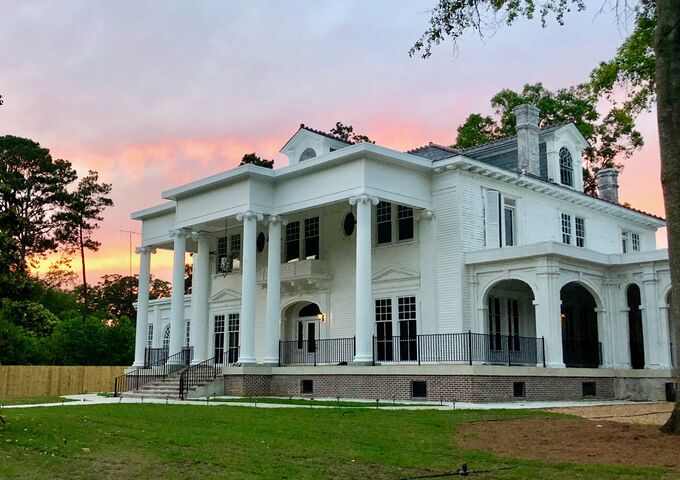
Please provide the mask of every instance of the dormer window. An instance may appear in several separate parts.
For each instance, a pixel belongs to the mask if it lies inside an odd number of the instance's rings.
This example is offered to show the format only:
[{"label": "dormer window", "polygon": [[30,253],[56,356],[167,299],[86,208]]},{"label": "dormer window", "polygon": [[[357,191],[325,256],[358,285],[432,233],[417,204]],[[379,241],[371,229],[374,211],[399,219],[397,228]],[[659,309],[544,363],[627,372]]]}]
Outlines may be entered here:
[{"label": "dormer window", "polygon": [[573,160],[571,154],[567,148],[563,147],[559,151],[559,156],[560,178],[561,184],[571,187],[573,186]]},{"label": "dormer window", "polygon": [[316,157],[317,155],[316,151],[312,148],[310,147],[311,148],[306,148],[302,153],[299,160],[300,162],[311,159]]}]

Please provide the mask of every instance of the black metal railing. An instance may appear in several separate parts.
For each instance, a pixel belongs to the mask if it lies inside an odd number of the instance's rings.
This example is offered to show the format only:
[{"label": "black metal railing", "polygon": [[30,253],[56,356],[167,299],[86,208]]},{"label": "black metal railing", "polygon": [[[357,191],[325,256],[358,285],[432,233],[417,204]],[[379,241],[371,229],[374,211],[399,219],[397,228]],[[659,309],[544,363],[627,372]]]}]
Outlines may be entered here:
[{"label": "black metal railing", "polygon": [[145,368],[147,368],[161,360],[168,357],[169,353],[169,349],[165,347],[159,348],[145,348],[144,363]]},{"label": "black metal railing", "polygon": [[194,365],[192,365],[180,374],[179,385],[179,396],[183,401],[186,397],[190,388],[194,386],[204,384],[215,380],[222,369],[222,366],[216,362],[216,358],[214,357]]},{"label": "black metal railing", "polygon": [[229,347],[224,351],[223,360],[223,365],[230,366],[237,365],[239,360],[240,352],[240,346],[232,346],[234,347]]},{"label": "black metal railing", "polygon": [[279,341],[279,366],[289,364],[346,364],[353,360],[355,353],[355,338],[322,339],[310,341],[306,340]]},{"label": "black metal railing", "polygon": [[190,363],[193,356],[193,348],[188,347],[177,353],[158,360],[154,363],[150,365],[122,375],[116,378],[114,382],[114,396],[126,391],[136,390],[148,383],[164,378],[170,374],[186,368]]},{"label": "black metal railing", "polygon": [[374,363],[407,362],[420,363],[476,363],[514,365],[545,366],[544,342],[542,338],[525,337],[513,335],[491,334],[468,333],[434,334],[406,336],[373,337],[373,353]]},{"label": "black metal railing", "polygon": [[563,360],[566,367],[587,368],[596,368],[602,365],[602,343],[596,340],[588,340],[568,338],[563,338]]}]

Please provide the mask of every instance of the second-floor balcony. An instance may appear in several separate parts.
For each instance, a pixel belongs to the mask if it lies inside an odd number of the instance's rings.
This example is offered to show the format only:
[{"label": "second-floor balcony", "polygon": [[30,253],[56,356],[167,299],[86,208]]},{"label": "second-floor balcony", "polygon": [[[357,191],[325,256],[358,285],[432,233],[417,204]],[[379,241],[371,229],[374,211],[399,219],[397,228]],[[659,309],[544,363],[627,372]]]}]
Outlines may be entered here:
[{"label": "second-floor balcony", "polygon": [[[328,264],[325,260],[315,259],[305,259],[281,264],[281,287],[285,289],[308,288],[317,288],[323,286],[331,277]],[[258,271],[257,283],[263,287],[267,286],[267,269],[266,267]]]}]

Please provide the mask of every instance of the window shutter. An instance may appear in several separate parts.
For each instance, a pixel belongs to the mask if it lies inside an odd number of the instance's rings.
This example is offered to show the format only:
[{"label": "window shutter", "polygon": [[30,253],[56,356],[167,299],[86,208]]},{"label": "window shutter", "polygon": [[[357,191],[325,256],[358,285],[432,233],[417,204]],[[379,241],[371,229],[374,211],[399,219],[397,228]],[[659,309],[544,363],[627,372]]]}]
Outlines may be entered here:
[{"label": "window shutter", "polygon": [[486,190],[485,197],[485,220],[486,248],[500,248],[500,192],[495,190]]}]

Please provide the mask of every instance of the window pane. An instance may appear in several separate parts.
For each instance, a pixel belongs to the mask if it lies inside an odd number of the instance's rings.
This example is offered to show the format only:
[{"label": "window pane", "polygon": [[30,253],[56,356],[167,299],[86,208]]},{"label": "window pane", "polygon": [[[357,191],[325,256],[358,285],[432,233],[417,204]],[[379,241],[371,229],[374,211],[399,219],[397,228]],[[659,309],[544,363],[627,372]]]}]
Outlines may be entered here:
[{"label": "window pane", "polygon": [[285,258],[286,262],[294,260],[298,260],[300,257],[300,248],[299,244],[300,234],[300,221],[290,222],[290,223],[286,225],[285,235],[286,239],[286,254]]},{"label": "window pane", "polygon": [[408,207],[400,205],[397,206],[398,228],[398,240],[404,240],[413,239],[414,235],[413,208]]},{"label": "window pane", "polygon": [[241,239],[241,233],[230,236],[230,250],[231,266],[232,270],[236,270],[240,269]]},{"label": "window pane", "polygon": [[631,234],[632,246],[632,250],[635,251],[640,251],[640,237],[638,233],[633,233]]},{"label": "window pane", "polygon": [[565,214],[561,214],[562,234],[562,239],[563,243],[571,245],[571,233],[572,235],[571,226],[571,215]]},{"label": "window pane", "polygon": [[507,246],[514,246],[514,209],[506,207],[504,213],[504,222],[505,244]]},{"label": "window pane", "polygon": [[572,157],[568,149],[562,147],[559,152],[560,176],[561,184],[569,186],[573,186],[573,164]]},{"label": "window pane", "polygon": [[376,326],[377,359],[380,361],[392,361],[394,357],[392,334],[392,308],[391,299],[377,299],[375,302]]},{"label": "window pane", "polygon": [[392,239],[391,211],[392,205],[388,202],[379,202],[377,206],[377,244],[391,243]]},{"label": "window pane", "polygon": [[583,218],[579,217],[575,217],[575,228],[576,242],[576,246],[581,247],[585,247],[585,222]]},{"label": "window pane", "polygon": [[628,232],[622,232],[622,249],[623,253],[627,253],[628,251]]},{"label": "window pane", "polygon": [[226,236],[218,238],[217,251],[217,256],[216,273],[227,273],[229,270],[229,266],[227,260],[227,252],[228,254],[227,246],[227,242],[228,238]]},{"label": "window pane", "polygon": [[305,219],[305,258],[310,259],[319,259],[319,217],[314,217],[309,219]]}]

